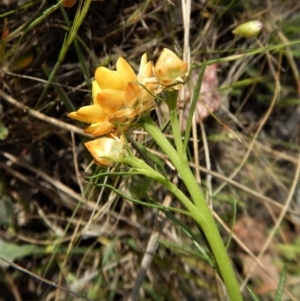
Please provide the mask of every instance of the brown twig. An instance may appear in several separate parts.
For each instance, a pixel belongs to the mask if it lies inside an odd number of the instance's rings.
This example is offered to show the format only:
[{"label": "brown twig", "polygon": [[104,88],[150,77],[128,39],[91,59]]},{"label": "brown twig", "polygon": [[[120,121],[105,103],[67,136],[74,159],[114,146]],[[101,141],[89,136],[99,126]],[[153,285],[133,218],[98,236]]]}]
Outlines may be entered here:
[{"label": "brown twig", "polygon": [[50,117],[35,110],[28,107],[28,106],[24,105],[19,101],[8,95],[2,90],[0,88],[0,97],[1,97],[8,102],[18,108],[26,112],[32,116],[50,124],[61,129],[88,137],[92,137],[89,135],[84,133],[83,130],[77,127],[61,121],[56,119],[57,118]]}]

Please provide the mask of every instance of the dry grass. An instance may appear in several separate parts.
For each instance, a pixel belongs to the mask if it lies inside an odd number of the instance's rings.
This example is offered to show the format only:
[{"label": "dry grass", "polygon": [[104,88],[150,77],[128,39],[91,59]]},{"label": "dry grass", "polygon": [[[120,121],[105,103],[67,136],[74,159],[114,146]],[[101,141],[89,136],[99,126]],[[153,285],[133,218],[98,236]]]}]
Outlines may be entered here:
[{"label": "dry grass", "polygon": [[[246,301],[251,300],[245,288],[248,283],[261,300],[273,300],[284,262],[288,271],[284,300],[299,300],[299,244],[300,208],[299,163],[300,119],[299,36],[300,8],[293,0],[268,2],[255,1],[247,2],[233,1],[227,6],[227,1],[193,1],[189,15],[189,1],[93,1],[75,39],[62,60],[58,60],[66,35],[70,33],[78,4],[71,8],[64,8],[52,1],[25,1],[0,3],[0,30],[4,35],[0,45],[0,76],[1,124],[8,129],[8,137],[0,142],[0,255],[21,266],[9,266],[0,260],[0,300],[87,300],[87,296],[92,300],[133,300],[139,291],[138,300],[225,300],[225,293],[215,272],[206,261],[188,252],[197,250],[185,229],[195,235],[201,244],[206,245],[196,228],[187,217],[174,214],[187,228],[182,228],[157,210],[130,202],[109,189],[96,185],[105,183],[120,189],[124,195],[148,204],[156,202],[179,207],[175,199],[156,183],[140,177],[90,177],[99,173],[99,168],[90,165],[91,159],[81,144],[87,139],[81,132],[82,124],[74,124],[66,116],[68,112],[90,102],[90,85],[95,67],[101,65],[113,67],[118,56],[124,56],[134,67],[138,66],[140,56],[145,52],[154,61],[163,47],[175,49],[187,60],[197,65],[205,59],[210,63],[217,62],[219,83],[217,88],[222,105],[215,113],[217,119],[209,116],[201,125],[194,123],[190,146],[190,160],[212,205],[225,241],[229,239],[234,215],[233,204],[237,206],[236,221],[229,253],[235,265]],[[256,18],[264,22],[264,30],[257,39],[238,38],[230,33],[238,23]],[[185,189],[167,160],[143,133],[136,131],[133,139],[144,143],[156,154],[164,159],[170,177],[181,190]],[[161,106],[152,115],[163,126],[165,119],[164,110]],[[44,282],[42,278],[69,290],[69,292]],[[52,81],[47,81],[54,66],[57,70]],[[25,268],[41,280],[28,275],[20,267]],[[41,18],[38,24],[31,25],[36,18]],[[294,45],[284,47],[288,42]]]}]

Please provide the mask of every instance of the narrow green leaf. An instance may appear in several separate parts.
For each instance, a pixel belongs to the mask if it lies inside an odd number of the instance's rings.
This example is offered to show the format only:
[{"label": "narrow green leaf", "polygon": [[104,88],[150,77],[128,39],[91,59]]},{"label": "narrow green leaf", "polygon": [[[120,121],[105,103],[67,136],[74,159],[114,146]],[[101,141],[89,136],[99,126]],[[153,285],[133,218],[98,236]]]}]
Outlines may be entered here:
[{"label": "narrow green leaf", "polygon": [[117,238],[114,238],[108,246],[104,248],[102,262],[101,261],[101,266],[103,267],[108,263],[110,258],[113,254],[114,252],[114,248],[116,244],[117,240]]},{"label": "narrow green leaf", "polygon": [[162,240],[158,239],[156,240],[161,244],[165,245],[167,247],[172,248],[172,247],[174,248],[182,251],[193,256],[195,256],[203,260],[205,260],[208,258],[198,253],[191,250],[175,244]]},{"label": "narrow green leaf", "polygon": [[2,122],[0,122],[0,140],[5,140],[7,137],[9,132],[8,130]]},{"label": "narrow green leaf", "polygon": [[248,290],[254,301],[261,301],[259,299],[249,287],[247,287]]},{"label": "narrow green leaf", "polygon": [[[0,239],[0,256],[8,260],[13,262],[17,259],[33,254],[34,250],[36,246],[34,245],[28,245],[30,244],[20,246],[20,245],[10,243],[3,241],[5,240]],[[3,267],[9,267],[8,263],[4,262],[5,261],[0,261],[0,266]]]},{"label": "narrow green leaf", "polygon": [[140,201],[130,197],[129,196],[124,194],[119,190],[110,185],[106,184],[96,184],[90,183],[88,184],[94,185],[98,187],[105,187],[110,189],[123,198],[136,204],[141,205],[148,207],[155,208],[161,210],[165,210],[163,211],[165,214],[165,211],[172,211],[190,216],[190,213],[184,210],[172,207],[166,207],[160,204],[153,202],[153,201],[150,203],[151,200],[147,200],[150,202],[145,203],[147,202]]},{"label": "narrow green leaf", "polygon": [[284,288],[286,280],[286,275],[287,269],[285,264],[284,266],[281,273],[280,277],[280,281],[277,289],[275,297],[275,301],[281,301],[284,290]]},{"label": "narrow green leaf", "polygon": [[135,142],[135,146],[137,147],[140,154],[142,155],[143,159],[149,159],[146,161],[150,160],[153,164],[148,164],[151,165],[152,165],[155,170],[157,170],[158,166],[162,170],[164,175],[167,176],[166,172],[164,168],[164,164],[159,157],[152,153],[148,151],[148,150],[143,144]]},{"label": "narrow green leaf", "polygon": [[[76,110],[72,102],[69,98],[67,94],[65,92],[61,87],[60,85],[55,85],[55,89],[58,94],[60,98],[63,102],[68,111],[76,111]],[[48,77],[49,76],[50,76],[51,71],[50,70],[46,64],[43,64],[42,66],[44,71]],[[58,83],[57,82],[54,76],[51,81],[54,83]]]},{"label": "narrow green leaf", "polygon": [[[84,20],[85,17],[88,11],[90,4],[92,0],[87,0],[85,1],[81,1],[78,6],[78,7],[72,27],[71,27],[67,36],[64,41],[59,53],[57,62],[49,75],[48,81],[46,86],[38,101],[38,103],[42,100],[50,84],[53,80],[56,73],[61,63],[64,59],[68,49],[75,38],[78,30]],[[65,14],[66,16],[65,12],[64,7],[60,5],[61,6],[59,6],[64,16]],[[70,28],[70,23],[67,22],[69,26]],[[72,111],[74,110],[69,110]]]},{"label": "narrow green leaf", "polygon": [[234,214],[232,224],[230,235],[227,242],[225,247],[226,247],[227,250],[229,246],[231,241],[233,232],[234,226],[236,222],[236,213],[237,215],[236,201],[234,197],[233,200]]},{"label": "narrow green leaf", "polygon": [[205,61],[201,64],[200,71],[197,81],[196,86],[194,90],[192,101],[191,103],[189,115],[187,120],[187,124],[184,137],[183,150],[184,153],[186,150],[189,139],[192,123],[193,116],[198,99],[200,92],[202,82],[206,66],[206,61]]},{"label": "narrow green leaf", "polygon": [[189,237],[200,253],[201,254],[197,255],[203,258],[214,268],[216,268],[216,264],[215,264],[214,260],[203,246],[199,244],[199,236],[198,238],[192,233],[188,227],[187,227],[169,211],[167,210],[162,210],[167,217],[177,226],[181,228],[185,234]]},{"label": "narrow green leaf", "polygon": [[[8,226],[11,224],[13,224],[14,215],[14,208],[13,204],[11,200],[8,196],[4,195],[3,194],[0,198],[0,227],[3,226]],[[1,190],[0,193],[1,195]]]}]

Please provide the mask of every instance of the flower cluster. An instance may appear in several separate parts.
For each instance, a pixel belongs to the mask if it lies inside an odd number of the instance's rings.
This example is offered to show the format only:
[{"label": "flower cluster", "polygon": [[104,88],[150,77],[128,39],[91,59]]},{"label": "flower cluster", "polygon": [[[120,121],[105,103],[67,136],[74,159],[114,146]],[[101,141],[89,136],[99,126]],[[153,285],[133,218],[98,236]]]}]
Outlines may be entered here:
[{"label": "flower cluster", "polygon": [[182,62],[180,58],[169,49],[164,49],[154,67],[152,61],[148,61],[146,53],[142,56],[138,74],[136,75],[134,71],[127,61],[121,57],[117,61],[115,71],[102,67],[96,69],[94,79],[92,83],[92,94],[93,104],[80,108],[77,112],[73,112],[68,115],[71,118],[92,124],[83,131],[94,136],[104,136],[104,137],[85,143],[85,145],[94,158],[96,163],[103,166],[112,166],[115,160],[123,157],[125,141],[122,135],[131,130],[133,125],[143,113],[147,112],[156,107],[155,96],[165,89],[180,89],[187,75],[187,63]]}]

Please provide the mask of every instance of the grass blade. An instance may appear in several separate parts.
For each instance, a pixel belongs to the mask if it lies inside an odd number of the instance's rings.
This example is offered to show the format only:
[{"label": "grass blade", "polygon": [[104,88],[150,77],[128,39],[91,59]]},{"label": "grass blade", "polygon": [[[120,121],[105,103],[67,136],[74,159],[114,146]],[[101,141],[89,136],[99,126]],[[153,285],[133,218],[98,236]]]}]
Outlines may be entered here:
[{"label": "grass blade", "polygon": [[206,61],[204,61],[201,65],[200,69],[200,73],[197,80],[196,87],[195,87],[192,100],[189,115],[187,121],[187,125],[185,131],[183,147],[183,152],[186,152],[186,149],[188,144],[192,123],[193,116],[198,99],[201,87],[202,81],[204,74],[206,66]]},{"label": "grass blade", "polygon": [[281,301],[283,293],[286,280],[286,275],[287,269],[285,264],[284,266],[281,273],[280,277],[280,281],[277,289],[275,297],[275,301]]}]

